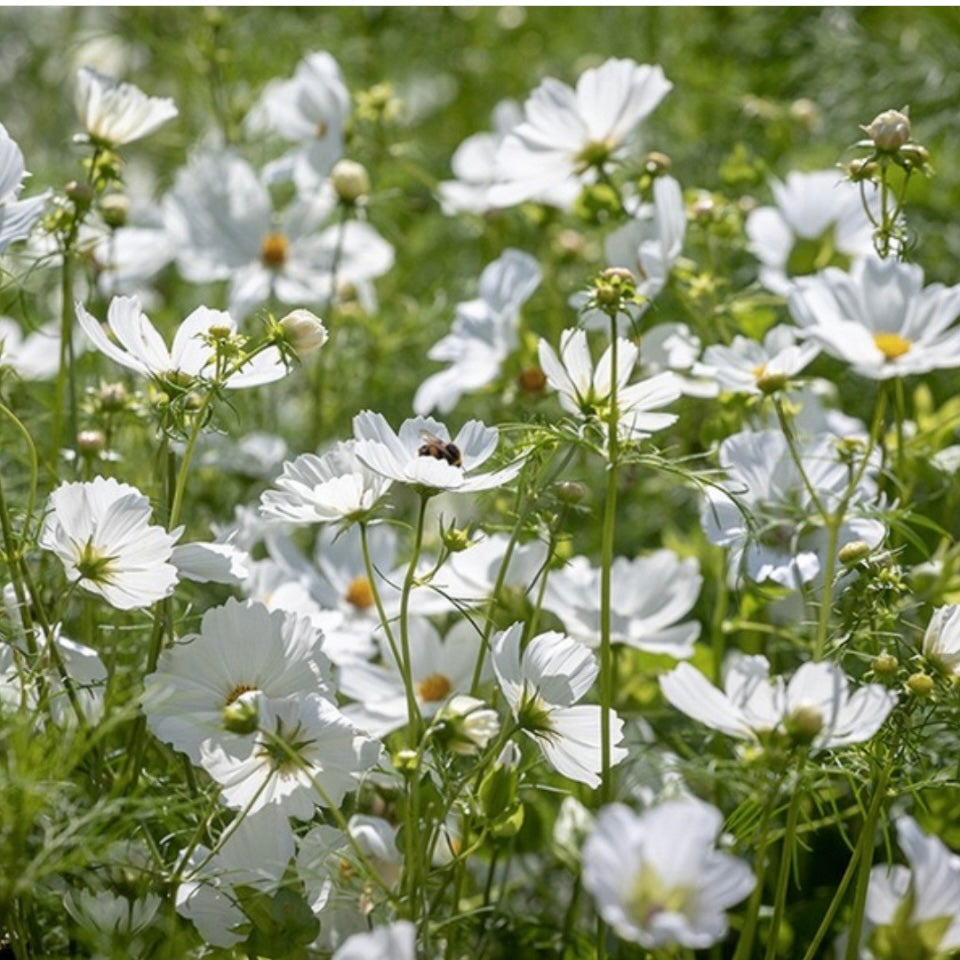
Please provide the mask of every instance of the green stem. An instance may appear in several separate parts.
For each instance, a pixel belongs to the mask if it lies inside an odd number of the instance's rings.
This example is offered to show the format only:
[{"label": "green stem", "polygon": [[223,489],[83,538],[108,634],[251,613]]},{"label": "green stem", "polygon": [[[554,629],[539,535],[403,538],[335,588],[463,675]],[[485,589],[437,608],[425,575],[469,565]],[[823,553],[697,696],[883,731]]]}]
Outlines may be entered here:
[{"label": "green stem", "polygon": [[[774,908],[765,954],[765,960],[774,960],[780,940],[779,932],[785,910],[794,845],[796,841],[796,829],[802,792],[800,788],[800,769],[798,769],[798,779],[794,787],[788,811],[775,893]],[[805,757],[801,757],[798,767],[802,768]]]},{"label": "green stem", "polygon": [[407,734],[408,746],[412,749],[416,749],[422,730],[422,719],[413,688],[413,683],[409,636],[409,600],[415,580],[422,547],[425,519],[429,495],[423,494],[420,499],[413,549],[402,587],[400,605],[400,629],[401,665],[407,698],[408,714],[408,729]]},{"label": "green stem", "polygon": [[820,945],[829,931],[846,894],[847,889],[856,872],[856,868],[862,854],[862,846],[863,834],[861,834],[861,841],[856,845],[843,875],[827,910],[802,960],[814,960],[818,953]]}]

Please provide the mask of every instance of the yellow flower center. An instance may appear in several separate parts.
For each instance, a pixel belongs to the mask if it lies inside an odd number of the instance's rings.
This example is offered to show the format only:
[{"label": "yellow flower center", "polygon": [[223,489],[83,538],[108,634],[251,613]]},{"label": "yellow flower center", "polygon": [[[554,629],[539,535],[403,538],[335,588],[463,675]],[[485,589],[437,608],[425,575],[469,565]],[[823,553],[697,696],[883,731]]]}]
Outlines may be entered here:
[{"label": "yellow flower center", "polygon": [[874,341],[876,346],[884,356],[886,361],[892,361],[905,354],[910,350],[912,345],[911,341],[895,333],[880,332],[874,335]]},{"label": "yellow flower center", "polygon": [[239,683],[230,690],[225,699],[224,706],[229,706],[234,703],[237,699],[245,693],[255,691],[259,689],[257,686],[243,683]]},{"label": "yellow flower center", "polygon": [[280,269],[286,261],[289,248],[289,242],[283,234],[272,232],[264,236],[261,245],[261,262],[270,269]]},{"label": "yellow flower center", "polygon": [[752,374],[757,381],[761,380],[764,376],[767,368],[767,364],[763,363],[756,366],[752,369]]},{"label": "yellow flower center", "polygon": [[351,605],[360,610],[365,610],[370,608],[374,603],[374,598],[372,586],[368,578],[364,576],[359,576],[351,580],[346,593],[345,598]]},{"label": "yellow flower center", "polygon": [[649,923],[652,918],[661,912],[684,913],[691,903],[693,891],[683,886],[666,888],[656,870],[648,864],[641,867],[632,884],[626,905],[630,916],[642,925]]},{"label": "yellow flower center", "polygon": [[448,677],[439,673],[434,673],[423,679],[417,686],[417,691],[421,699],[425,702],[439,702],[446,698],[452,689],[452,684]]}]

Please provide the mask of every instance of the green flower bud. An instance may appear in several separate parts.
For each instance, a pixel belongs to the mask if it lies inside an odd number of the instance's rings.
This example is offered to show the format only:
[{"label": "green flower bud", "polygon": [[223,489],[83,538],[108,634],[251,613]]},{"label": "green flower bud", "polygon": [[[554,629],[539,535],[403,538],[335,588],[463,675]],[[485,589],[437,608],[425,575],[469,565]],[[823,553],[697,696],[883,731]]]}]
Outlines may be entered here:
[{"label": "green flower bud", "polygon": [[862,540],[856,540],[847,544],[841,548],[838,554],[838,558],[843,565],[850,566],[855,564],[869,555],[872,549],[869,544]]},{"label": "green flower bud", "polygon": [[222,716],[223,727],[229,732],[240,735],[248,735],[256,731],[259,725],[259,709],[256,694],[248,693],[243,694],[225,707]]},{"label": "green flower bud", "polygon": [[100,202],[100,212],[106,224],[112,228],[118,228],[124,226],[128,220],[130,208],[130,201],[126,195],[119,193],[112,193],[103,197]]},{"label": "green flower bud", "polygon": [[876,116],[872,122],[866,127],[861,127],[873,141],[878,150],[885,152],[895,152],[910,140],[911,126],[909,118],[905,113],[895,110],[887,110]]},{"label": "green flower bud", "polygon": [[824,719],[821,709],[814,703],[800,703],[785,720],[785,725],[792,741],[798,745],[809,745],[823,729]]},{"label": "green flower bud", "polygon": [[934,679],[922,670],[911,675],[906,682],[907,691],[920,698],[926,698],[932,695],[934,688]]},{"label": "green flower bud", "polygon": [[884,677],[889,677],[894,675],[898,669],[898,661],[894,656],[887,652],[883,652],[876,656],[872,662],[872,669],[877,676]]},{"label": "green flower bud", "polygon": [[341,159],[334,166],[331,172],[331,182],[337,196],[344,205],[351,206],[356,204],[369,193],[371,186],[369,175],[366,169],[362,164],[346,159]]}]

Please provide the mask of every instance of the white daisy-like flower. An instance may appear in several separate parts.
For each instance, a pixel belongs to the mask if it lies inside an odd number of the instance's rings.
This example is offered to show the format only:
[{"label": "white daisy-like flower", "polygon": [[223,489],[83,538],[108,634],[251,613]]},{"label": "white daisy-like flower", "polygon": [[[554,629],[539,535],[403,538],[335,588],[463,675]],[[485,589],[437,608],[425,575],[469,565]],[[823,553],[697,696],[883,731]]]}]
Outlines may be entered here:
[{"label": "white daisy-like flower", "polygon": [[850,364],[860,376],[881,380],[960,366],[960,327],[951,326],[960,314],[960,284],[950,287],[937,283],[924,287],[923,270],[919,265],[868,257],[855,265],[849,273],[833,268],[797,281],[789,297],[790,311],[797,323],[804,328],[803,335],[818,343],[829,354]]},{"label": "white daisy-like flower", "polygon": [[771,184],[775,205],[756,208],[748,217],[745,226],[751,252],[761,261],[760,282],[767,290],[786,296],[797,277],[830,266],[844,266],[873,252],[873,226],[863,207],[859,185],[843,180],[837,170],[827,170],[808,173],[791,172],[784,183],[772,179]]},{"label": "white daisy-like flower", "polygon": [[103,956],[120,949],[134,947],[137,935],[151,924],[163,901],[158,894],[148,894],[141,898],[131,898],[114,893],[109,890],[72,890],[63,897],[62,903],[65,910],[81,929],[81,938],[87,948],[94,947],[96,956]]},{"label": "white daisy-like flower", "polygon": [[[700,633],[700,623],[693,621],[677,622],[690,613],[699,595],[702,579],[696,558],[682,559],[672,551],[665,549],[632,560],[622,557],[615,558],[611,571],[611,641],[655,653],[666,653],[678,659],[692,656],[694,644]],[[600,641],[600,569],[592,566],[585,557],[575,557],[561,569],[550,574],[544,599],[544,607],[557,615],[570,635],[588,646],[597,647]]]},{"label": "white daisy-like flower", "polygon": [[797,328],[779,324],[767,333],[762,344],[741,335],[736,335],[730,345],[717,344],[709,346],[704,353],[702,362],[693,369],[700,376],[713,378],[723,390],[754,395],[781,389],[819,354],[819,346],[814,342],[797,343]]},{"label": "white daisy-like flower", "polygon": [[871,871],[865,909],[866,917],[873,927],[871,942],[881,942],[901,949],[883,955],[902,957],[913,956],[946,957],[960,949],[960,858],[937,837],[925,834],[911,817],[901,815],[896,822],[898,843],[910,865],[875,866]]},{"label": "white daisy-like flower", "polygon": [[497,206],[507,206],[533,199],[567,208],[578,195],[583,185],[594,181],[597,168],[624,159],[638,124],[652,112],[672,87],[659,66],[639,65],[628,59],[610,59],[599,67],[585,71],[579,78],[575,89],[553,78],[546,78],[524,104],[524,120],[506,136],[497,153],[499,181],[490,191],[490,201]]},{"label": "white daisy-like flower", "polygon": [[368,933],[355,934],[344,941],[334,954],[332,960],[415,960],[416,936],[416,928],[410,921],[401,920],[386,926],[380,926]]},{"label": "white daisy-like flower", "polygon": [[[771,580],[793,590],[817,578],[823,568],[829,539],[809,490],[796,465],[783,434],[778,430],[743,431],[722,441],[718,458],[729,479],[707,489],[700,520],[710,542],[729,548],[731,568],[743,572],[756,582]],[[808,481],[824,509],[833,512],[843,500],[850,482],[850,467],[838,457],[835,436],[821,434],[802,444],[798,454]],[[880,462],[871,460],[847,503],[848,510],[838,531],[837,550],[857,539],[875,548],[883,539],[886,531],[882,522],[856,513],[876,492],[875,476]]]},{"label": "white daisy-like flower", "polygon": [[60,343],[60,324],[56,321],[46,324],[35,331],[25,336],[19,324],[13,320],[5,317],[0,317],[0,371],[11,368],[22,380],[47,380],[56,376],[59,369]]},{"label": "white daisy-like flower", "polygon": [[443,213],[452,216],[462,213],[483,214],[493,208],[488,198],[489,189],[497,180],[497,152],[505,136],[522,121],[522,110],[515,101],[505,100],[497,104],[493,112],[493,133],[474,133],[458,146],[451,159],[451,166],[456,180],[439,182],[437,189]]},{"label": "white daisy-like flower", "polygon": [[417,417],[405,420],[398,431],[394,432],[382,414],[363,410],[353,421],[357,457],[371,469],[385,477],[431,492],[444,491],[463,493],[477,492],[502,486],[517,476],[524,464],[519,460],[501,469],[484,473],[475,472],[494,454],[499,441],[499,432],[477,420],[467,421],[452,442],[447,426],[429,417]]},{"label": "white daisy-like flower", "polygon": [[950,604],[934,610],[924,635],[922,649],[925,656],[935,661],[945,670],[960,675],[960,605]]},{"label": "white daisy-like flower", "polygon": [[[196,378],[211,380],[223,374],[217,370],[217,351],[212,341],[211,331],[230,336],[237,332],[237,325],[229,313],[200,306],[179,325],[170,349],[144,312],[138,297],[114,297],[108,308],[107,323],[112,339],[103,329],[100,323],[78,301],[75,313],[82,329],[94,346],[113,361],[142,376],[158,380],[188,381]],[[275,347],[269,347],[223,378],[223,386],[232,389],[254,387],[280,379],[288,372],[280,353]]]},{"label": "white daisy-like flower", "polygon": [[180,241],[177,256],[178,269],[188,281],[202,283],[228,279],[230,312],[242,317],[271,298],[296,306],[324,303],[335,293],[333,282],[363,284],[387,272],[394,262],[394,249],[367,223],[355,221],[327,226],[336,201],[330,188],[310,192],[309,199],[299,198],[275,215],[270,192],[250,165],[233,153],[228,151],[196,157],[179,175],[165,205],[165,219]]},{"label": "white daisy-like flower", "polygon": [[[454,639],[443,640],[434,625],[422,618],[412,618],[409,634],[410,648],[410,673],[417,704],[422,717],[430,719],[453,695],[469,693],[479,648],[479,638],[475,631],[459,635]],[[380,663],[351,662],[343,665],[340,671],[340,692],[358,702],[345,708],[344,713],[361,729],[378,739],[408,723],[408,710],[403,676],[386,641],[380,640]]]},{"label": "white daisy-like flower", "polygon": [[345,795],[357,789],[360,776],[370,771],[379,761],[381,744],[362,735],[332,703],[315,694],[271,700],[258,693],[255,697],[259,719],[259,730],[250,743],[224,743],[208,740],[200,745],[200,764],[221,785],[223,802],[231,807],[255,813],[266,806],[277,805],[289,816],[302,820],[311,819],[317,806],[340,805]]},{"label": "white daisy-like flower", "polygon": [[201,844],[191,854],[175,893],[175,906],[178,914],[191,921],[206,942],[216,947],[229,948],[246,939],[250,931],[241,926],[250,922],[241,905],[234,888],[247,887],[264,894],[272,894],[278,889],[295,851],[294,838],[287,819],[279,808],[269,806],[255,814],[247,814],[240,821],[227,827],[229,834],[213,851]]},{"label": "white daisy-like flower", "polygon": [[851,694],[846,674],[836,664],[822,661],[803,663],[787,683],[782,677],[771,679],[769,662],[761,655],[750,656],[734,652],[727,656],[724,666],[722,692],[691,664],[681,664],[659,679],[665,698],[676,708],[697,721],[734,738],[759,742],[773,734],[786,734],[816,750],[833,749],[870,740],[877,732],[897,702],[895,694],[879,684],[866,684]]},{"label": "white daisy-like flower", "polygon": [[252,133],[274,132],[283,139],[299,145],[295,150],[269,166],[267,174],[271,179],[293,179],[299,190],[313,190],[329,172],[343,153],[345,125],[349,117],[350,94],[337,61],[328,52],[312,52],[305,55],[298,64],[291,79],[270,81],[245,123]]},{"label": "white daisy-like flower", "polygon": [[[557,632],[543,633],[531,639],[521,654],[520,644],[524,625],[518,622],[494,636],[492,642],[493,666],[500,687],[519,725],[534,740],[549,763],[564,776],[595,788],[600,783],[601,757],[601,710],[600,706],[578,704],[593,684],[600,670],[596,659],[587,647],[573,639]],[[610,714],[611,764],[615,765],[627,757],[627,751],[618,745],[622,738],[623,722],[614,711]]]},{"label": "white daisy-like flower", "polygon": [[83,67],[78,71],[75,98],[77,113],[88,136],[97,145],[114,148],[139,139],[153,132],[163,124],[179,114],[172,99],[149,96],[132,84],[121,83],[88,67]]},{"label": "white daisy-like flower", "polygon": [[[472,543],[464,550],[451,555],[444,567],[442,573],[445,591],[459,603],[479,604],[491,598],[511,539],[507,534],[491,534]],[[538,540],[533,542],[515,544],[501,584],[501,598],[510,593],[524,593],[531,589],[538,576],[543,573],[547,558],[547,544]]]},{"label": "white daisy-like flower", "polygon": [[149,499],[133,486],[109,478],[97,477],[91,482],[62,483],[49,497],[46,516],[39,540],[40,546],[57,554],[63,563],[67,579],[88,591],[99,595],[117,609],[135,609],[145,607],[170,595],[177,584],[177,571],[170,561],[172,550],[183,528],[169,532],[150,523],[152,509]]},{"label": "white daisy-like flower", "polygon": [[26,238],[40,215],[50,194],[49,190],[37,196],[22,200],[17,199],[22,187],[22,183],[27,174],[22,153],[18,145],[10,136],[4,126],[0,123],[0,254],[12,243]]},{"label": "white daisy-like flower", "polygon": [[724,939],[729,927],[725,911],[746,897],[754,888],[756,879],[747,863],[715,848],[724,818],[717,808],[691,797],[674,800],[637,814],[619,803],[601,809],[596,828],[583,849],[583,885],[592,893],[599,913],[621,937],[650,949],[678,944],[689,949],[703,949]]},{"label": "white daisy-like flower", "polygon": [[274,481],[276,488],[265,491],[261,497],[260,516],[297,525],[348,521],[368,514],[391,486],[392,481],[367,467],[355,454],[355,441],[340,442],[321,457],[308,452],[285,464],[281,476]]},{"label": "white daisy-like flower", "polygon": [[249,553],[227,542],[194,542],[176,546],[171,556],[171,561],[177,569],[180,578],[200,583],[212,582],[236,586],[240,585],[248,578],[251,559]]},{"label": "white daisy-like flower", "polygon": [[445,414],[450,412],[464,394],[478,390],[496,379],[504,361],[517,344],[520,309],[541,282],[541,271],[535,259],[520,251],[509,249],[495,261],[486,267],[480,277],[478,298],[458,304],[451,332],[435,344],[428,353],[429,359],[450,362],[448,368],[426,379],[418,389],[413,402],[413,410],[421,416],[435,409]]},{"label": "white daisy-like flower", "polygon": [[253,601],[241,602],[231,598],[224,605],[205,611],[198,634],[191,634],[162,652],[155,672],[146,677],[143,707],[150,728],[156,736],[188,755],[193,762],[200,762],[202,744],[209,741],[230,745],[249,742],[250,734],[232,733],[225,725],[225,712],[242,697],[256,692],[272,700],[318,693],[332,697],[329,662],[323,651],[323,637],[310,620],[288,612],[271,610]]},{"label": "white daisy-like flower", "polygon": [[548,382],[558,392],[561,408],[579,418],[605,421],[612,393],[612,384],[615,378],[619,433],[623,439],[639,440],[676,422],[678,415],[656,411],[679,398],[681,392],[679,380],[671,373],[665,372],[632,384],[628,383],[636,365],[639,350],[636,344],[624,339],[617,339],[617,371],[612,371],[613,347],[609,344],[595,367],[592,361],[586,331],[571,327],[561,334],[559,358],[544,338],[539,342],[539,361]]},{"label": "white daisy-like flower", "polygon": [[663,323],[652,327],[643,334],[640,344],[640,360],[645,371],[652,374],[668,371],[678,377],[682,395],[711,399],[719,394],[719,388],[715,381],[698,373],[698,365],[702,350],[701,339],[684,323]]}]

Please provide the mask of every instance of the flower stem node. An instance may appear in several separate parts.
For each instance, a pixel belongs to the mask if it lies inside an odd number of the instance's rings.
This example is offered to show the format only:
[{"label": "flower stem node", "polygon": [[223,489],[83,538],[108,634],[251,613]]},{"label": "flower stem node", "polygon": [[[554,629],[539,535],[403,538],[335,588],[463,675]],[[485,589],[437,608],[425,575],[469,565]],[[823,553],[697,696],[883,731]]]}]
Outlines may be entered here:
[{"label": "flower stem node", "polygon": [[906,682],[906,687],[908,692],[919,698],[928,698],[933,695],[934,687],[934,680],[930,675],[922,671],[918,671],[910,676]]},{"label": "flower stem node", "polygon": [[371,187],[369,175],[365,167],[360,163],[347,159],[341,159],[333,167],[331,173],[331,183],[338,198],[344,206],[351,207],[357,205],[369,194]]},{"label": "flower stem node", "polygon": [[909,141],[911,134],[911,126],[909,118],[906,112],[891,109],[878,114],[868,126],[861,128],[870,138],[879,151],[889,153],[896,152]]},{"label": "flower stem node", "polygon": [[866,542],[862,540],[856,540],[847,544],[841,548],[838,554],[838,558],[843,565],[847,566],[851,566],[866,558],[870,554],[872,547]]},{"label": "flower stem node", "polygon": [[291,347],[296,355],[301,359],[315,352],[325,345],[329,337],[328,332],[321,319],[307,309],[301,308],[290,312],[279,321],[279,327],[283,338]]}]

